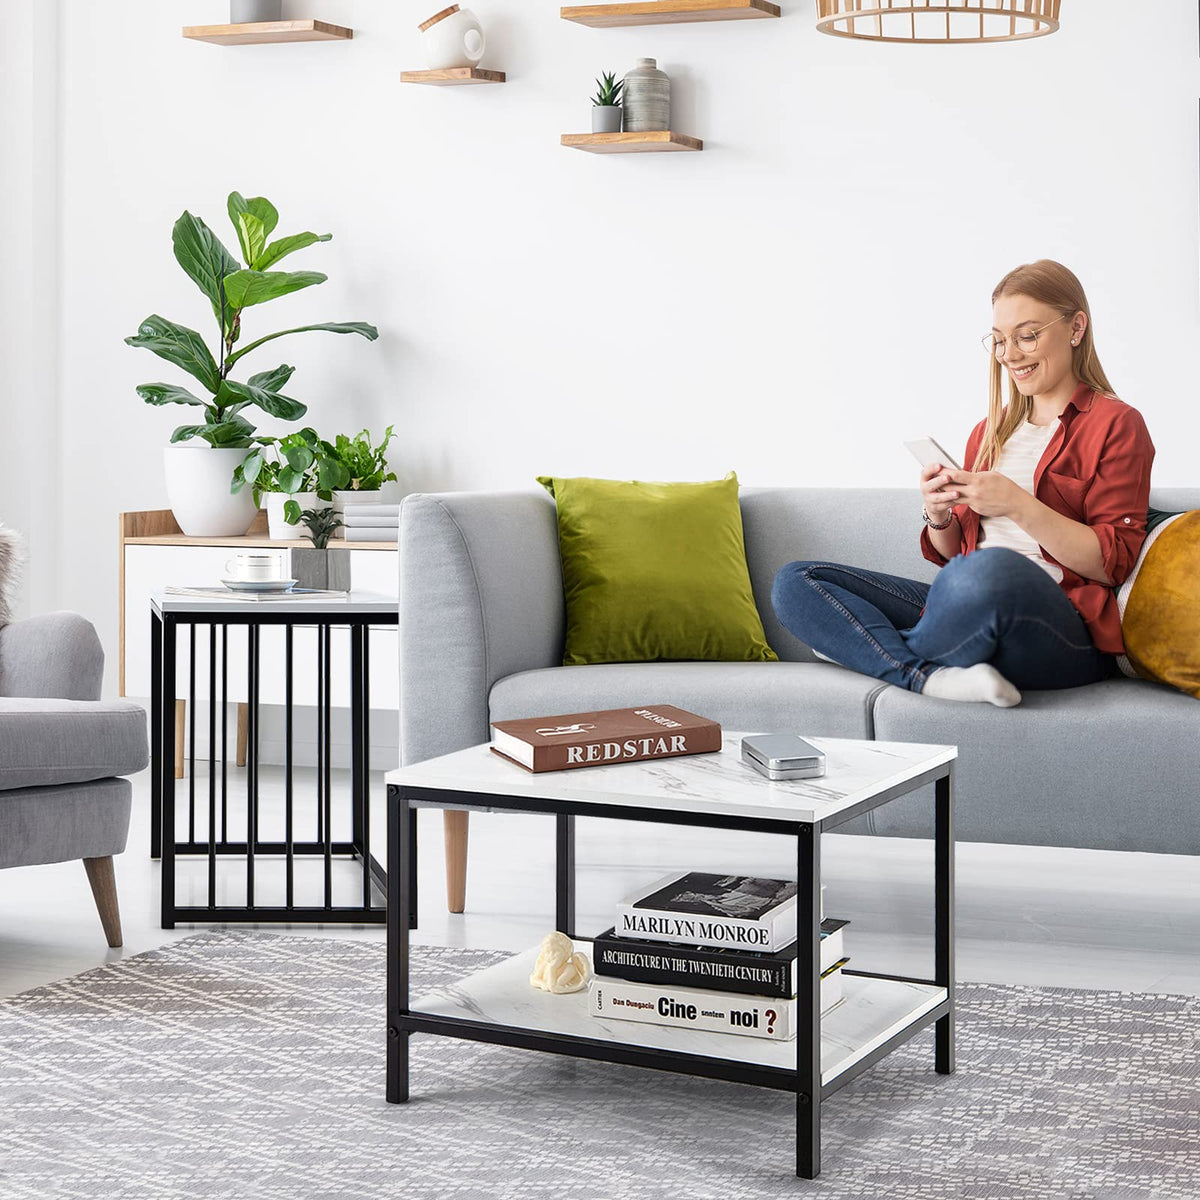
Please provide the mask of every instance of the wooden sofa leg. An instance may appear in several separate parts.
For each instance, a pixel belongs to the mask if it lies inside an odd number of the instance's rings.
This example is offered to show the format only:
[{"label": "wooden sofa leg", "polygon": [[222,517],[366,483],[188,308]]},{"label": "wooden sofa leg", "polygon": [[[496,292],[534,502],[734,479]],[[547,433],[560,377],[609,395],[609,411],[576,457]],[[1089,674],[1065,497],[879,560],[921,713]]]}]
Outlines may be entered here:
[{"label": "wooden sofa leg", "polygon": [[175,703],[175,741],[174,750],[175,754],[174,775],[177,780],[184,777],[186,717],[186,700],[177,699]]},{"label": "wooden sofa leg", "polygon": [[108,945],[113,948],[122,947],[123,941],[112,856],[93,858],[85,858],[83,861]]},{"label": "wooden sofa leg", "polygon": [[447,900],[448,910],[452,913],[463,913],[465,906],[465,897],[469,815],[466,811],[445,810],[443,814]]},{"label": "wooden sofa leg", "polygon": [[248,740],[248,702],[238,702],[237,707],[236,734],[236,767],[245,767],[246,763]]}]

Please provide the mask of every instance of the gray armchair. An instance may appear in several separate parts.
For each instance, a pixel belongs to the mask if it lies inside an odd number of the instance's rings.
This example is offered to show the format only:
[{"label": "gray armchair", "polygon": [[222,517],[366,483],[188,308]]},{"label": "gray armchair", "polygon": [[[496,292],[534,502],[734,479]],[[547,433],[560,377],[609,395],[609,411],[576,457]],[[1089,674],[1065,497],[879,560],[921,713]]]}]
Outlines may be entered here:
[{"label": "gray armchair", "polygon": [[124,776],[144,769],[149,758],[144,710],[126,701],[100,702],[104,655],[94,628],[82,616],[57,612],[0,627],[0,868],[83,859],[109,946],[123,944],[112,857],[125,849],[131,809],[131,784]]}]

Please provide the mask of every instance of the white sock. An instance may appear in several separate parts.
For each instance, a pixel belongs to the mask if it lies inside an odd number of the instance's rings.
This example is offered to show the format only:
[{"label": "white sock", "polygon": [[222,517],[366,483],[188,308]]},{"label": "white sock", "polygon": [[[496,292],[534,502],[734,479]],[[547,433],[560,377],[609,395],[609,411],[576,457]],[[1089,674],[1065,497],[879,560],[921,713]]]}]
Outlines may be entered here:
[{"label": "white sock", "polygon": [[814,649],[813,648],[812,652],[816,658],[822,661],[836,665],[840,665],[837,661],[829,657]]},{"label": "white sock", "polygon": [[1021,702],[1021,693],[990,664],[982,663],[966,668],[941,667],[928,676],[922,694],[932,697],[967,702],[987,702],[1000,707],[1012,707]]}]

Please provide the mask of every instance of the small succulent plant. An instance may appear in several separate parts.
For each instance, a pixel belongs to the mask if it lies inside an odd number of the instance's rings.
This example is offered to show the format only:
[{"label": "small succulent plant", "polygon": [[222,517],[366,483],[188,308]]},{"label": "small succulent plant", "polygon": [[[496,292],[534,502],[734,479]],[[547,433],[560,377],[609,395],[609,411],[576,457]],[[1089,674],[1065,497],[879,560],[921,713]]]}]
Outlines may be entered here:
[{"label": "small succulent plant", "polygon": [[326,549],[330,538],[337,529],[344,523],[337,511],[330,507],[312,508],[304,510],[300,518],[301,523],[307,528],[309,537],[315,549],[322,550]]},{"label": "small succulent plant", "polygon": [[613,73],[603,73],[601,77],[595,81],[599,90],[592,99],[593,105],[597,107],[620,106],[624,80],[616,80]]}]

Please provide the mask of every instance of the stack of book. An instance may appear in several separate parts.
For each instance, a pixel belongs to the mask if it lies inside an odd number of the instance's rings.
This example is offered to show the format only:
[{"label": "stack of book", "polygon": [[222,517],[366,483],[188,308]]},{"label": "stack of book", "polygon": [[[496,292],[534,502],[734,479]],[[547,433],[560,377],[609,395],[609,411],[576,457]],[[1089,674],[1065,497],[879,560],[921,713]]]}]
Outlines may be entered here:
[{"label": "stack of book", "polygon": [[[667,877],[627,898],[618,907],[616,925],[595,939],[593,947],[594,975],[589,994],[589,1012],[594,1016],[785,1040],[795,1038],[797,1001],[797,889],[794,881],[691,872]],[[822,910],[820,1006],[823,1015],[842,1001],[843,929],[849,922],[825,918]]]},{"label": "stack of book", "polygon": [[343,535],[346,541],[381,541],[394,542],[398,540],[399,504],[365,503],[347,503],[343,510]]}]

